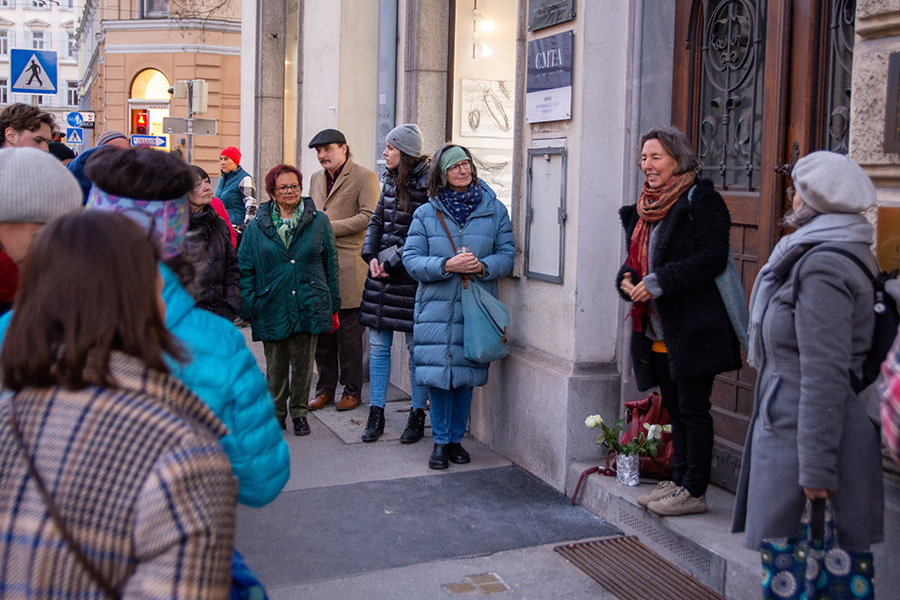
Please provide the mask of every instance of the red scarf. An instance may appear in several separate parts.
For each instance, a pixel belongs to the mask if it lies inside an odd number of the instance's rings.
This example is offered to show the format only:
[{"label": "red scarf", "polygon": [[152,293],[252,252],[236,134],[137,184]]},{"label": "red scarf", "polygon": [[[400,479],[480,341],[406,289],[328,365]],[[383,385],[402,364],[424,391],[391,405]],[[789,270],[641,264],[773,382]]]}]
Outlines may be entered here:
[{"label": "red scarf", "polygon": [[[641,280],[648,274],[650,225],[661,221],[681,195],[694,184],[696,174],[693,170],[679,175],[671,177],[663,187],[653,189],[645,182],[636,206],[639,219],[632,234],[626,265],[635,270]],[[649,313],[649,307],[646,301],[634,302],[630,311],[633,329],[638,332],[643,332],[643,317]]]}]

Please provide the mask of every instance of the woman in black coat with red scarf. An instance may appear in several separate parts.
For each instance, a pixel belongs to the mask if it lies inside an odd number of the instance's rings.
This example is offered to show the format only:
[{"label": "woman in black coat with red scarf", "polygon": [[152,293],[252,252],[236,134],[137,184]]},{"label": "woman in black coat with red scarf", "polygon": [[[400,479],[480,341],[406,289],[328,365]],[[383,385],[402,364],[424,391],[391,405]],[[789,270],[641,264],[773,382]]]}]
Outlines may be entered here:
[{"label": "woman in black coat with red scarf", "polygon": [[646,179],[638,203],[621,208],[620,215],[626,234],[628,257],[615,282],[621,295],[633,304],[629,315],[632,327],[631,350],[637,388],[644,390],[657,385],[672,423],[673,455],[673,480],[660,483],[652,493],[638,498],[639,504],[660,515],[670,516],[706,512],[705,493],[710,477],[714,435],[710,399],[715,374],[741,368],[739,344],[714,278],[726,268],[728,258],[730,218],[726,205],[709,180],[696,180],[697,157],[685,136],[674,128],[656,128],[641,136],[641,167]]}]

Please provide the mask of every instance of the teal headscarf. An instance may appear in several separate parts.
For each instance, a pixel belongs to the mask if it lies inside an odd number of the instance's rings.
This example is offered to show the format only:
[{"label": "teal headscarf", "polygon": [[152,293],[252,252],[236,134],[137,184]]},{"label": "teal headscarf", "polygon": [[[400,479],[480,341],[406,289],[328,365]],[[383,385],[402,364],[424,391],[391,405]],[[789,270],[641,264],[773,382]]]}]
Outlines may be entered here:
[{"label": "teal headscarf", "polygon": [[448,169],[459,162],[470,159],[461,146],[451,146],[444,151],[441,155],[440,162],[440,167],[443,174],[446,175]]}]

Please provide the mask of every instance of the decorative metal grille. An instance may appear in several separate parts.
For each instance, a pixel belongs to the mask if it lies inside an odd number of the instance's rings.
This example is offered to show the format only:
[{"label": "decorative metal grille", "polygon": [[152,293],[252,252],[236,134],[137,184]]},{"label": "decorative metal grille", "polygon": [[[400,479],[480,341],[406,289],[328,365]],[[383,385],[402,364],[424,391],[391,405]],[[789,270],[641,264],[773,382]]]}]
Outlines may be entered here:
[{"label": "decorative metal grille", "polygon": [[737,188],[752,190],[758,188],[761,153],[764,60],[765,0],[709,0],[704,4],[703,17],[702,55],[699,122],[698,126],[699,154],[702,176],[711,178],[722,189]]},{"label": "decorative metal grille", "polygon": [[829,31],[829,62],[828,79],[826,85],[826,129],[825,143],[827,150],[847,154],[849,150],[851,74],[854,40],[856,0],[834,0],[831,7]]}]

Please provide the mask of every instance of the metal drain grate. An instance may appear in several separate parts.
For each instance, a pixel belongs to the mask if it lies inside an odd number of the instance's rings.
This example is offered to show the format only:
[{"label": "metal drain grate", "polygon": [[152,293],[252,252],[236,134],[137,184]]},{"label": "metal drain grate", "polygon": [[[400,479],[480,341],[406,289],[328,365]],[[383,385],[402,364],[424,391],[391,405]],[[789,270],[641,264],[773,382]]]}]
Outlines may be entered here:
[{"label": "metal drain grate", "polygon": [[694,578],[665,560],[647,548],[635,536],[617,536],[593,541],[558,546],[553,549],[561,554],[621,600],[645,600],[649,598],[664,600],[724,600],[720,594],[699,582]]}]

